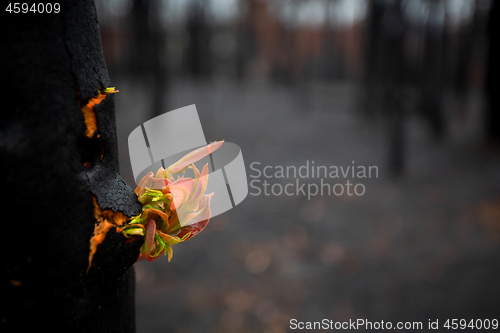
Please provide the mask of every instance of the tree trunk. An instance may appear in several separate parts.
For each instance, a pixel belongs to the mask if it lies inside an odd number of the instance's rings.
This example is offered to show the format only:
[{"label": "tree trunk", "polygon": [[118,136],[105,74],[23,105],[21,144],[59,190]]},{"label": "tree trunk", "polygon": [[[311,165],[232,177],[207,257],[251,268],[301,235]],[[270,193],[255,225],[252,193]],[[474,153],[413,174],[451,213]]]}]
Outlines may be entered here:
[{"label": "tree trunk", "polygon": [[[94,1],[60,1],[61,9],[59,14],[17,14],[8,28],[2,30],[2,48],[0,56],[1,91],[3,103],[0,125],[0,166],[4,196],[2,205],[3,221],[1,287],[0,331],[20,331],[32,325],[41,330],[46,327],[81,332],[135,332],[134,293],[135,280],[132,265],[137,260],[142,240],[129,241],[113,226],[107,232],[103,241],[99,244],[89,267],[91,240],[97,227],[106,221],[115,224],[140,212],[141,206],[132,190],[119,174],[114,98],[111,94],[84,116],[83,108],[101,89],[111,86],[102,52]],[[96,131],[90,131],[92,116],[95,116]]]},{"label": "tree trunk", "polygon": [[498,94],[500,85],[499,82],[499,52],[497,48],[498,42],[498,33],[500,6],[496,0],[492,5],[489,16],[488,27],[489,46],[487,62],[487,72],[486,89],[488,101],[489,103],[486,114],[486,131],[487,139],[493,143],[500,145],[500,106]]}]

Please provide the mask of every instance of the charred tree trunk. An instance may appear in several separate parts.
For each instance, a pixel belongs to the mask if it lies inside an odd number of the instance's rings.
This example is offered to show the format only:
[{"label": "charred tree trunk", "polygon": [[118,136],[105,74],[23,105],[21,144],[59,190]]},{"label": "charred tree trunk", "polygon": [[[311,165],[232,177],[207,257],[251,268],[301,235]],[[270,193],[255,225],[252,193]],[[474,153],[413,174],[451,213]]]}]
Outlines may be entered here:
[{"label": "charred tree trunk", "polygon": [[379,96],[381,92],[377,89],[380,87],[381,67],[381,62],[382,58],[380,48],[382,27],[382,23],[384,15],[384,3],[380,1],[376,0],[368,3],[368,11],[365,32],[366,39],[365,68],[363,79],[363,95],[360,101],[362,110],[366,116],[370,117],[375,116],[380,99]]},{"label": "charred tree trunk", "polygon": [[405,118],[404,110],[402,107],[402,87],[404,80],[403,76],[405,65],[404,51],[403,47],[405,28],[405,22],[402,14],[401,1],[396,1],[386,7],[381,23],[381,30],[382,30],[380,50],[382,58],[381,63],[381,74],[383,97],[382,105],[388,118],[388,148],[389,146],[388,166],[392,176],[400,176],[405,170],[405,134],[404,130]]},{"label": "charred tree trunk", "polygon": [[443,76],[443,68],[445,65],[443,54],[444,50],[444,22],[439,22],[439,6],[443,6],[438,0],[428,0],[429,12],[429,19],[425,27],[425,41],[421,85],[422,98],[421,105],[422,114],[430,126],[435,139],[440,139],[444,136],[445,128],[445,122],[443,112],[443,90],[444,83]]},{"label": "charred tree trunk", "polygon": [[161,24],[160,14],[162,7],[161,3],[141,0],[135,0],[133,4],[131,15],[134,23],[133,42],[130,49],[132,56],[130,66],[134,78],[140,81],[142,86],[147,87],[152,103],[150,111],[150,118],[153,118],[165,112],[167,103],[165,95],[168,87],[168,77],[167,70],[160,60],[163,55],[163,49],[165,44],[166,34]]},{"label": "charred tree trunk", "polygon": [[486,114],[486,131],[487,139],[493,143],[500,145],[500,106],[498,94],[500,84],[499,83],[499,52],[497,48],[498,40],[498,31],[500,11],[500,6],[498,1],[493,2],[489,17],[488,26],[489,48],[487,62],[487,77],[486,88],[489,105]]},{"label": "charred tree trunk", "polygon": [[105,219],[112,224],[136,214],[142,209],[134,193],[119,174],[114,101],[114,95],[108,95],[94,110],[96,130],[89,134],[89,114],[85,116],[81,108],[102,89],[111,85],[101,47],[97,17],[93,1],[60,1],[61,9],[59,14],[17,14],[13,23],[1,32],[2,44],[0,59],[1,95],[4,102],[0,124],[0,167],[4,197],[2,205],[3,219],[3,232],[2,243],[0,331],[21,331],[33,325],[39,330],[45,328],[82,332],[134,332],[134,272],[132,266],[137,259],[142,241],[129,241],[113,226],[105,234],[105,239],[98,245],[89,267],[90,243],[96,227]]},{"label": "charred tree trunk", "polygon": [[132,37],[133,42],[129,50],[131,55],[130,62],[130,68],[132,71],[132,76],[137,79],[147,80],[147,75],[151,72],[149,63],[146,59],[150,59],[152,54],[151,45],[150,30],[148,22],[149,11],[148,8],[148,3],[142,0],[134,0],[131,13],[133,24],[133,30]]}]

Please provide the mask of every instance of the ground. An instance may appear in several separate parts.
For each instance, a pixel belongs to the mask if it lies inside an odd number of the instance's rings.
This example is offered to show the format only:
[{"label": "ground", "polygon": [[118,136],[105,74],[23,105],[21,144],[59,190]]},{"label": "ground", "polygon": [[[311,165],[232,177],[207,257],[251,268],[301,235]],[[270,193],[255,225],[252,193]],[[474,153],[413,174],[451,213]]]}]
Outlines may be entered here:
[{"label": "ground", "polygon": [[[406,172],[399,178],[390,177],[387,166],[387,135],[382,117],[366,119],[358,109],[360,92],[355,82],[280,86],[265,82],[241,83],[220,79],[205,82],[185,80],[171,82],[165,96],[169,110],[196,103],[208,142],[223,139],[241,146],[248,176],[256,174],[249,167],[252,162],[260,162],[262,166],[300,166],[312,161],[317,165],[347,166],[352,164],[378,167],[378,178],[353,180],[365,184],[366,191],[363,196],[316,196],[309,199],[303,195],[250,195],[239,206],[211,220],[206,230],[188,242],[174,246],[174,256],[171,263],[165,257],[151,263],[142,261],[135,264],[137,283],[136,300],[137,332],[290,332],[290,318],[305,321],[364,319],[374,322],[420,321],[426,329],[429,321],[439,319],[440,329],[447,319],[500,319],[500,286],[498,282],[500,267],[500,154],[482,145],[478,127],[483,110],[481,91],[469,93],[465,122],[455,115],[453,100],[447,101],[449,131],[443,142],[434,142],[427,127],[417,116],[409,114],[405,126]],[[154,116],[148,110],[149,105],[148,88],[128,79],[115,78],[113,83],[120,91],[116,98],[121,171],[131,187],[135,187],[128,162],[127,137],[132,129]],[[319,183],[319,179],[300,179],[307,183]],[[268,179],[271,184],[290,180]],[[333,185],[340,180],[328,179]]]}]

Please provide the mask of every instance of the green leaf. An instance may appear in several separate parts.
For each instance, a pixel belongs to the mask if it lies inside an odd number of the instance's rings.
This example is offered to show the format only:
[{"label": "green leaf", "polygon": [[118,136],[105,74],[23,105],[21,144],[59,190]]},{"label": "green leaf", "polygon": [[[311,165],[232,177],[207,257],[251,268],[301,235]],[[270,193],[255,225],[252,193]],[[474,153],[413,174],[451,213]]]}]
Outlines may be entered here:
[{"label": "green leaf", "polygon": [[129,228],[122,231],[127,235],[137,235],[144,236],[144,230],[141,228]]},{"label": "green leaf", "polygon": [[165,249],[166,245],[162,238],[159,236],[157,232],[155,232],[155,240],[157,243],[156,247],[155,252],[151,257],[156,257],[160,255],[163,251]]},{"label": "green leaf", "polygon": [[143,218],[142,220],[141,214],[134,216],[129,223],[130,224],[144,223],[143,222]]},{"label": "green leaf", "polygon": [[185,241],[191,234],[191,232],[189,232],[185,234],[181,239],[181,241]]}]

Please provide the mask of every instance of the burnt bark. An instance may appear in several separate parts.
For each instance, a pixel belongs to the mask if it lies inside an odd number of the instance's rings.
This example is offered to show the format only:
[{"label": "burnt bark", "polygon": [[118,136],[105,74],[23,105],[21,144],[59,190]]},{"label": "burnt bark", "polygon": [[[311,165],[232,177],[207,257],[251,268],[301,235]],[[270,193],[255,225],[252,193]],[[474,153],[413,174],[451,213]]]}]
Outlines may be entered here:
[{"label": "burnt bark", "polygon": [[2,201],[3,225],[2,249],[0,331],[18,331],[29,327],[63,329],[79,332],[135,332],[134,305],[135,278],[132,265],[137,259],[142,241],[129,241],[113,227],[107,233],[105,239],[98,247],[88,272],[90,244],[95,225],[93,196],[102,210],[119,211],[129,217],[139,213],[141,206],[133,192],[119,173],[114,102],[114,96],[110,95],[99,105],[94,108],[97,120],[97,130],[91,139],[85,136],[86,127],[81,107],[101,89],[112,86],[108,75],[100,41],[98,22],[93,1],[61,1],[61,11],[57,14],[18,14],[1,33],[0,67],[2,106],[0,125],[0,167],[4,197]]}]

